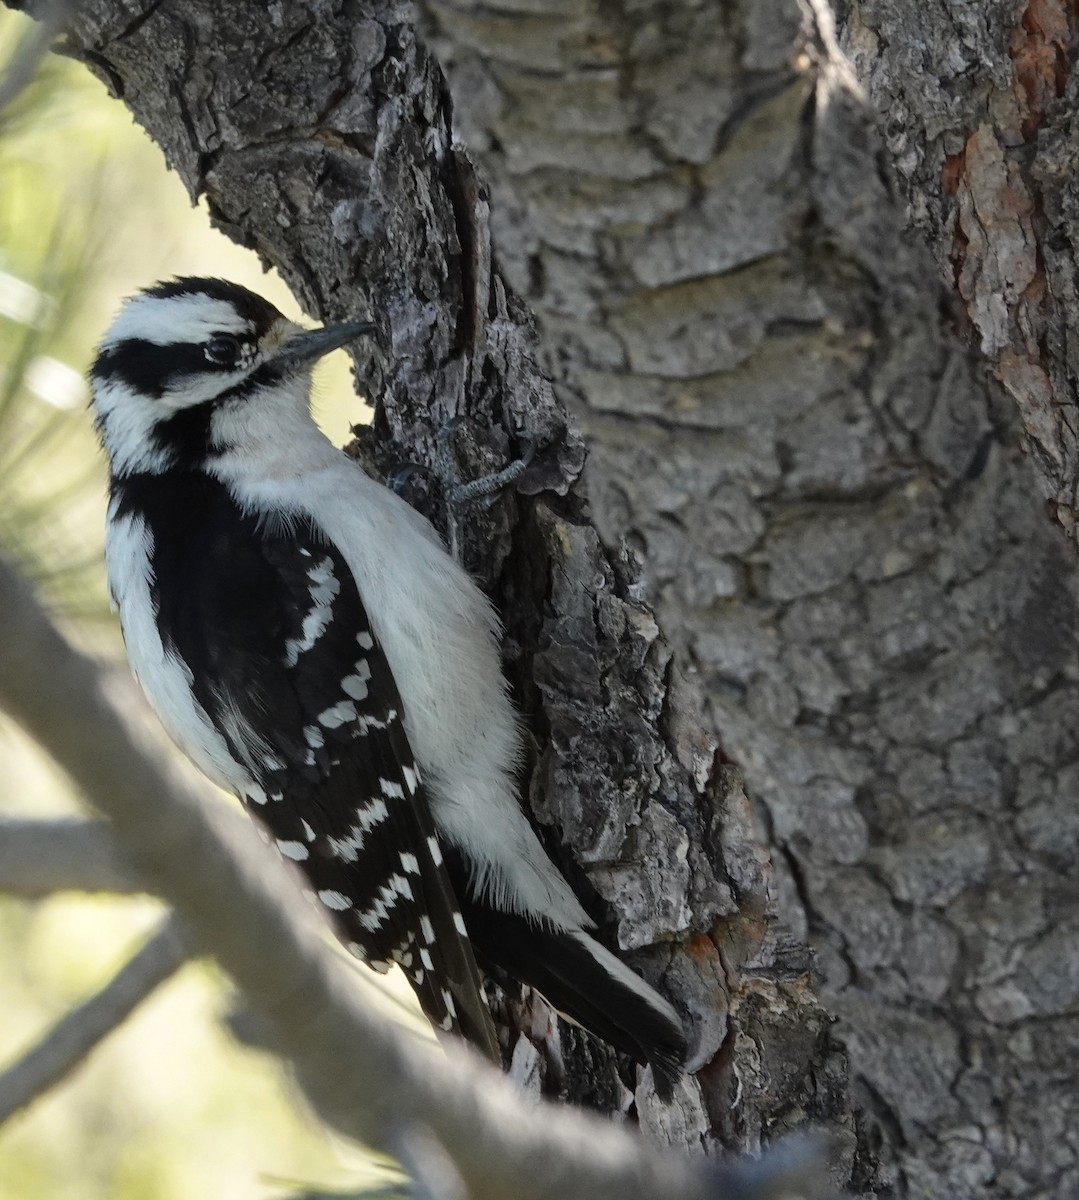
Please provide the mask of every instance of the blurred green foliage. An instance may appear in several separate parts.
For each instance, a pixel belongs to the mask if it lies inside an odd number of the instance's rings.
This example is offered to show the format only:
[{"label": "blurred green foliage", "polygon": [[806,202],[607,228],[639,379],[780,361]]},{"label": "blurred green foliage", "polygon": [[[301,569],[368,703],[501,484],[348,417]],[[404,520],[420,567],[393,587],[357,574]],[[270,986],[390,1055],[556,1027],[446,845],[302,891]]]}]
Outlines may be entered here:
[{"label": "blurred green foliage", "polygon": [[[85,282],[93,277],[104,225],[94,206],[94,162],[81,180],[82,204],[74,186],[65,188],[58,177],[58,164],[43,157],[44,142],[72,120],[82,89],[70,85],[71,66],[51,56],[41,60],[30,82],[0,113],[0,370],[0,544],[61,601],[68,612],[85,617],[105,614],[104,593],[98,569],[100,537],[94,534],[90,497],[100,492],[101,472],[83,414],[87,392],[78,369],[70,364],[78,355],[76,338],[86,300]],[[13,30],[24,23],[8,15],[0,20],[0,61],[7,62],[19,51]]]},{"label": "blurred green foliage", "polygon": [[[0,551],[14,554],[95,650],[119,657],[119,638],[108,614],[101,561],[105,474],[88,413],[84,376],[91,350],[122,296],[150,280],[176,273],[223,273],[261,291],[291,315],[296,313],[281,282],[263,276],[252,256],[211,233],[203,213],[191,209],[178,181],[166,174],[161,155],[80,65],[46,55],[29,84],[0,114]],[[398,1177],[391,1167],[337,1141],[309,1116],[277,1061],[232,1042],[222,1027],[230,999],[228,984],[211,965],[191,964],[147,1001],[71,1078],[0,1129],[0,1199],[9,1200],[188,1200],[195,1196],[248,1200],[314,1194],[342,1196]],[[34,904],[0,896],[0,1066],[12,1061],[72,1004],[103,985],[146,935],[160,914],[154,901],[64,895]],[[63,777],[16,730],[0,720],[0,814],[55,816],[78,807]],[[0,73],[29,27],[26,19],[0,9]]]}]

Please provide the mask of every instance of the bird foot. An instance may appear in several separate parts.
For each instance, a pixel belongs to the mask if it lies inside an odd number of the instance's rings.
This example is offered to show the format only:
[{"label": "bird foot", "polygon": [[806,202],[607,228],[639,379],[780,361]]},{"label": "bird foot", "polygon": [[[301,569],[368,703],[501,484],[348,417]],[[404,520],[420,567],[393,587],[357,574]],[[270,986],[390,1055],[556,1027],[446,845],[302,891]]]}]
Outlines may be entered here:
[{"label": "bird foot", "polygon": [[463,437],[474,425],[467,418],[457,417],[444,424],[438,435],[439,458],[448,519],[450,550],[456,559],[459,555],[459,541],[462,510],[475,504],[490,509],[504,492],[518,480],[533,461],[535,454],[535,445],[529,445],[524,455],[500,470],[465,482],[460,481],[460,462],[480,462],[491,452],[473,436]]}]

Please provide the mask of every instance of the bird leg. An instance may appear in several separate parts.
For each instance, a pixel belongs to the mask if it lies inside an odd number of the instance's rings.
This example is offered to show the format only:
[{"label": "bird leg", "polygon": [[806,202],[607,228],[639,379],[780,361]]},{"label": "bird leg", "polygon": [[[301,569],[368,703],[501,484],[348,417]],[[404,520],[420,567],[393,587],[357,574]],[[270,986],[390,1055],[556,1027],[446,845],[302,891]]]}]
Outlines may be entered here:
[{"label": "bird leg", "polygon": [[459,528],[462,509],[477,503],[490,508],[505,489],[516,483],[534,459],[535,445],[529,445],[524,455],[500,470],[465,482],[461,482],[456,451],[458,435],[468,423],[466,418],[456,417],[444,425],[437,436],[442,479],[448,519],[448,541],[452,556],[459,561]]}]

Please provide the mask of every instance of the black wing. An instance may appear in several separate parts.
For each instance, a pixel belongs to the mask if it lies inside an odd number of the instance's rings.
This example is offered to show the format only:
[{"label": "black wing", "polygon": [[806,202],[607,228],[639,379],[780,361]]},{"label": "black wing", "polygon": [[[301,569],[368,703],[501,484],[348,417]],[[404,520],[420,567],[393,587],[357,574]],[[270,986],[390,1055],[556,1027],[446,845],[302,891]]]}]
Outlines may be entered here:
[{"label": "black wing", "polygon": [[244,801],[275,839],[280,851],[299,865],[349,949],[378,969],[395,960],[403,966],[431,1023],[464,1034],[497,1062],[499,1053],[473,953],[446,870],[428,802],[404,729],[402,701],[384,654],[374,637],[354,579],[341,555],[306,517],[276,530],[240,510],[221,484],[193,474],[182,519],[160,510],[152,519],[154,591],[163,638],[191,668],[196,699],[257,782]]}]

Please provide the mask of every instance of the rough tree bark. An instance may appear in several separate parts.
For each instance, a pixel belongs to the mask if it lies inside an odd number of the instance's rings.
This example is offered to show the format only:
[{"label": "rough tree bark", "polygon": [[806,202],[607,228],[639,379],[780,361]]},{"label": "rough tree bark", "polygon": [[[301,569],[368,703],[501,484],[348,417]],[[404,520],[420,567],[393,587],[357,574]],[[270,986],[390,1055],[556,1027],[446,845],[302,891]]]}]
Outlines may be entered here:
[{"label": "rough tree bark", "polygon": [[1054,515],[1073,539],[1079,539],[1079,424],[1075,396],[1079,375],[1076,342],[1079,193],[1074,182],[1079,155],[1079,82],[1072,70],[1079,48],[1079,16],[1074,5],[1060,0],[998,0],[973,6],[954,0],[940,0],[923,11],[885,0],[861,3],[840,4],[844,45],[881,116],[882,132],[906,206],[906,218],[928,243],[944,284],[956,299],[963,336],[1016,405],[1024,427],[1025,442]]},{"label": "rough tree bark", "polygon": [[[836,1181],[865,1185],[873,1169],[857,1139],[846,1084],[846,1065],[810,983],[805,952],[775,934],[767,866],[738,784],[686,704],[629,551],[604,549],[575,485],[585,454],[537,360],[531,319],[492,263],[488,200],[463,155],[452,147],[448,92],[399,4],[182,0],[87,0],[73,18],[66,51],[87,62],[155,138],[193,196],[205,195],[216,223],[279,269],[310,313],[323,318],[369,312],[380,326],[374,347],[357,363],[358,379],[377,409],[374,432],[356,451],[383,465],[401,459],[440,463],[438,431],[453,417],[470,417],[457,439],[466,475],[499,465],[529,444],[538,450],[517,500],[471,518],[464,543],[466,561],[493,592],[505,617],[507,663],[538,748],[528,797],[566,871],[594,893],[595,907],[641,971],[674,995],[692,1022],[697,1079],[668,1110],[638,1088],[637,1113],[655,1136],[679,1145],[745,1149],[807,1119],[837,1133]],[[600,1049],[571,1033],[538,1038],[543,1054],[515,1034],[506,1048],[517,1070],[551,1090],[611,1111],[630,1101]],[[508,1025],[529,1028],[536,1019],[508,999]]]},{"label": "rough tree bark", "polygon": [[[905,235],[890,164],[823,5],[784,0],[583,5],[555,0],[485,6],[466,0],[428,0],[433,43],[449,67],[460,126],[491,180],[497,249],[510,279],[539,315],[591,443],[593,491],[606,531],[632,530],[661,620],[699,684],[705,716],[767,810],[789,918],[814,941],[897,1194],[924,1197],[1070,1195],[1079,1192],[1075,1151],[1079,926],[1075,916],[1079,757],[1075,562],[1039,500],[1047,488],[1063,525],[1074,519],[1075,447],[1068,324],[1074,324],[1074,78],[1068,72],[1073,36],[1058,4],[851,5],[846,33],[877,100],[910,204],[947,278],[966,300],[981,356],[967,352],[923,244]],[[1024,458],[1015,400],[1035,453]]]}]

